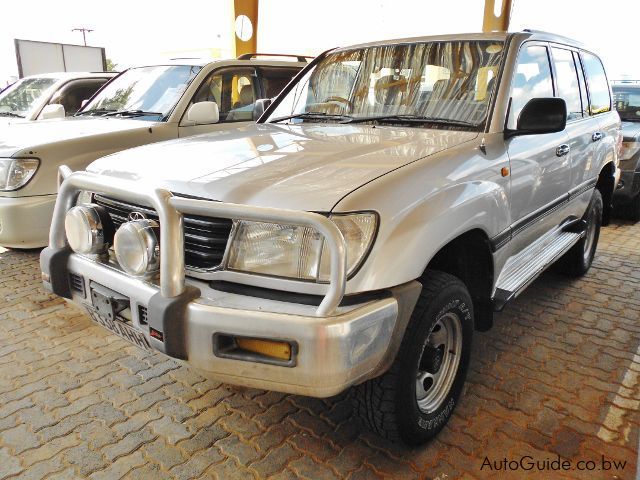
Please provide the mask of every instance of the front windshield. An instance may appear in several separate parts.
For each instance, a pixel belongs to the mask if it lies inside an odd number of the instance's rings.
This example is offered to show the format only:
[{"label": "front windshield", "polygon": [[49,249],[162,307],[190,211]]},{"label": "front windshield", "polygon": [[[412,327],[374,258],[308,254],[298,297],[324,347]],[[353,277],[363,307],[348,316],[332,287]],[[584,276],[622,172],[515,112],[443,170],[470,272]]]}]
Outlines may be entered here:
[{"label": "front windshield", "polygon": [[640,122],[640,87],[633,87],[613,86],[614,103],[620,116],[623,121],[629,121]]},{"label": "front windshield", "polygon": [[129,69],[106,85],[77,115],[94,115],[131,116],[142,119],[165,120],[189,84],[202,68],[198,66],[151,66]]},{"label": "front windshield", "polygon": [[335,122],[373,121],[399,123],[410,121],[412,125],[418,120],[424,124],[459,125],[476,127],[484,121],[495,82],[503,49],[503,43],[495,41],[447,41],[388,45],[337,51],[329,54],[318,62],[279,103],[267,121],[282,121],[288,118],[292,122],[312,121]]},{"label": "front windshield", "polygon": [[57,80],[54,78],[27,78],[17,82],[0,93],[0,116],[25,117],[29,114],[30,110],[42,99],[49,94],[49,90]]}]

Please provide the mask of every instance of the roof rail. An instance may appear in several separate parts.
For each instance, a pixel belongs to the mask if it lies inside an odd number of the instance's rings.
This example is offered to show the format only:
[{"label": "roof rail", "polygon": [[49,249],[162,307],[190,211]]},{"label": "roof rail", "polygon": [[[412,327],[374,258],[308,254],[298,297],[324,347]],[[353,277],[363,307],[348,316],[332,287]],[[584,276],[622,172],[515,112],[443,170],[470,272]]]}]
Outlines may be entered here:
[{"label": "roof rail", "polygon": [[609,82],[612,83],[625,84],[640,85],[640,80],[632,79],[613,79]]},{"label": "roof rail", "polygon": [[298,62],[308,62],[309,59],[313,59],[313,56],[309,56],[293,54],[282,54],[260,53],[248,53],[240,55],[236,58],[239,60],[249,60],[255,58],[259,56],[265,57],[283,57],[296,58]]}]

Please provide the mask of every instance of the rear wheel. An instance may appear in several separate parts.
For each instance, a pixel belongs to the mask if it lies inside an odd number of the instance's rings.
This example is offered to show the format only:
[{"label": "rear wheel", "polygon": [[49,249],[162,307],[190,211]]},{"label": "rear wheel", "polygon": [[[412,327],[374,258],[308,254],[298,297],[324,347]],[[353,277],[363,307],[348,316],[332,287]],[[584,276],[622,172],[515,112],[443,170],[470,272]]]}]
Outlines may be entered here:
[{"label": "rear wheel", "polygon": [[565,254],[560,261],[560,265],[564,272],[572,276],[583,276],[589,269],[593,261],[599,238],[600,229],[602,222],[603,203],[601,195],[599,191],[595,190],[586,212],[583,217],[587,225],[584,236]]},{"label": "rear wheel", "polygon": [[430,439],[440,431],[452,414],[463,387],[468,366],[473,330],[473,312],[472,301],[465,285],[454,276],[438,271],[427,271],[423,277],[423,289],[406,331],[397,356],[389,370],[381,376],[356,387],[355,408],[361,418],[373,431],[391,440],[401,440],[408,444],[420,444]]}]

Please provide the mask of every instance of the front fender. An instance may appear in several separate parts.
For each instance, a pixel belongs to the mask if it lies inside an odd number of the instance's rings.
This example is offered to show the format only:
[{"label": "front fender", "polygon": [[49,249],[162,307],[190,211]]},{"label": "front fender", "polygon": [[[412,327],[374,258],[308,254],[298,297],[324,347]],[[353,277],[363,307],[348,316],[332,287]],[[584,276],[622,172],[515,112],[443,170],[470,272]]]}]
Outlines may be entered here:
[{"label": "front fender", "polygon": [[[377,211],[380,215],[380,226],[374,246],[362,268],[347,284],[347,293],[387,288],[419,278],[434,255],[450,241],[471,230],[478,229],[491,238],[509,228],[510,214],[508,195],[509,180],[500,175],[501,166],[509,165],[506,157],[490,160],[478,155],[464,163],[464,170],[458,162],[458,169],[450,157],[441,161],[432,162],[428,161],[429,165],[419,164],[404,168],[378,180],[379,185],[355,192],[340,203],[340,211],[351,211],[364,208]],[[443,186],[454,175],[465,178]],[[442,167],[448,169],[449,173],[437,174]],[[486,162],[491,162],[491,167],[487,168]]]}]

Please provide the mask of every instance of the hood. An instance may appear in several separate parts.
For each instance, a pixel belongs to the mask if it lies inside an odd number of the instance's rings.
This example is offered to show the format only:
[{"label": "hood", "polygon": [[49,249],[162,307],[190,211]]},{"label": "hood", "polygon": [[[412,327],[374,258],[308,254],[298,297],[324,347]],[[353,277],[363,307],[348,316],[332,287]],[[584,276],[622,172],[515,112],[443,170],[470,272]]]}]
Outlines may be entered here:
[{"label": "hood", "polygon": [[622,129],[623,137],[624,141],[636,141],[640,140],[640,121],[636,122],[622,121]]},{"label": "hood", "polygon": [[253,124],[248,126],[140,147],[104,157],[92,163],[86,170],[98,173],[136,181],[144,181],[180,194],[234,203],[329,212],[340,199],[358,187],[410,162],[455,146],[477,137],[477,132],[470,132],[356,125],[320,124],[285,125],[273,124]]},{"label": "hood", "polygon": [[0,125],[0,157],[9,157],[26,149],[37,151],[41,147],[48,144],[97,135],[101,135],[139,129],[147,129],[157,123],[147,121],[118,118],[106,118],[102,117],[92,118],[75,117],[65,119],[47,120],[19,123],[11,123],[4,125]]}]

